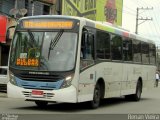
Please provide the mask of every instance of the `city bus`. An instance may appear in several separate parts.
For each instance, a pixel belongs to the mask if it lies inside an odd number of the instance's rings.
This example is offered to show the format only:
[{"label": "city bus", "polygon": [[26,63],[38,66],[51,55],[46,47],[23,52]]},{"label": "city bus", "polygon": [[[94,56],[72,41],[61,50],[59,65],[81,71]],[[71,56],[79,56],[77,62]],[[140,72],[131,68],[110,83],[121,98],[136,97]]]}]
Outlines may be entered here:
[{"label": "city bus", "polygon": [[56,15],[49,15],[45,16],[39,16],[25,17],[19,20],[15,32],[10,51],[9,64],[9,81],[7,88],[8,97],[13,98],[18,98],[35,102],[38,107],[44,107],[50,102],[56,102],[75,103],[86,102],[92,108],[98,108],[102,99],[114,97],[123,97],[135,101],[139,101],[141,97],[141,94],[144,89],[148,89],[154,87],[156,68],[156,48],[153,41],[142,37],[110,24],[86,19],[81,17],[62,16]]}]

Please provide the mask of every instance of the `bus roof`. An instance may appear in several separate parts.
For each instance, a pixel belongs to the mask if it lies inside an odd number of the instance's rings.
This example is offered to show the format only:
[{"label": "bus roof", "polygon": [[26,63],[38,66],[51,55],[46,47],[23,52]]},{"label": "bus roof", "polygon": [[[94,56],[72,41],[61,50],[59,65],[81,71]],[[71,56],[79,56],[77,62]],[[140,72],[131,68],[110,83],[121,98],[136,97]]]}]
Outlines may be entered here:
[{"label": "bus roof", "polygon": [[34,16],[24,17],[19,20],[19,21],[27,19],[38,19],[36,18],[41,19],[48,18],[52,19],[50,18],[56,18],[73,19],[78,20],[85,23],[89,26],[92,27],[102,30],[107,31],[111,33],[112,33],[126,37],[133,38],[131,39],[136,39],[141,41],[150,43],[155,44],[155,42],[154,41],[141,36],[134,33],[132,33],[129,31],[109,23],[105,22],[95,21],[82,17],[73,16],[57,15],[37,15],[39,16]]}]

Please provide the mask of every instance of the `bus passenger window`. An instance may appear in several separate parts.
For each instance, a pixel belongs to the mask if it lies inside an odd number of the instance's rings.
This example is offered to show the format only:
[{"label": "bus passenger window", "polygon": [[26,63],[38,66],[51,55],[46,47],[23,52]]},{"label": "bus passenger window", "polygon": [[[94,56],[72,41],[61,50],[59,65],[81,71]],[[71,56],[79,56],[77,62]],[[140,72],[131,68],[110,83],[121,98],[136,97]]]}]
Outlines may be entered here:
[{"label": "bus passenger window", "polygon": [[141,42],[137,40],[133,40],[133,60],[135,63],[139,62],[137,63],[141,63]]},{"label": "bus passenger window", "polygon": [[98,30],[97,29],[96,41],[97,39],[96,44],[96,55],[97,59],[110,59],[110,34],[106,32]]},{"label": "bus passenger window", "polygon": [[128,38],[124,38],[123,43],[123,60],[126,61],[132,61],[133,57],[132,52],[132,40]]},{"label": "bus passenger window", "polygon": [[156,46],[154,44],[150,44],[149,47],[149,51],[150,49],[149,54],[150,60],[150,64],[155,64],[156,62]]},{"label": "bus passenger window", "polygon": [[111,44],[112,58],[112,60],[122,60],[122,37],[113,35],[112,37]]},{"label": "bus passenger window", "polygon": [[142,62],[144,64],[149,64],[149,44],[145,43],[146,42],[141,42],[141,48]]}]

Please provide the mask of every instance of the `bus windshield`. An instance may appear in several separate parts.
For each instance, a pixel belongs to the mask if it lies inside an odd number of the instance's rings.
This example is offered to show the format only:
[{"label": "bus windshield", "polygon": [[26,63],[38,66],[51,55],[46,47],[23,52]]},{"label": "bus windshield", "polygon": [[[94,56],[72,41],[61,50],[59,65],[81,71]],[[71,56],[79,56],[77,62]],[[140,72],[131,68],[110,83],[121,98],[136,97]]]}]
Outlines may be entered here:
[{"label": "bus windshield", "polygon": [[18,69],[23,70],[52,71],[69,71],[73,69],[75,64],[76,55],[77,37],[77,33],[67,32],[62,31],[56,32],[37,32],[29,31],[29,30],[25,32],[17,32],[14,38],[12,45],[10,57],[10,67]]}]

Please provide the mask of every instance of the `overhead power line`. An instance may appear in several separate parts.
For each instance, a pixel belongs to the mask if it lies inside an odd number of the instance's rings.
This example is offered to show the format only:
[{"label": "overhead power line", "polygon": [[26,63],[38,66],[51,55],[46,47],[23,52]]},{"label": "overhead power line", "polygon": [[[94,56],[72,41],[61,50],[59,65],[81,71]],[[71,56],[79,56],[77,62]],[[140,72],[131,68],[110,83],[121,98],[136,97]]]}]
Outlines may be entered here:
[{"label": "overhead power line", "polygon": [[[149,20],[152,21],[154,19],[151,18],[147,18],[149,17],[143,18],[144,17],[139,18],[139,11],[142,10],[153,10],[153,6],[152,8],[147,8],[149,7],[145,8],[141,7],[143,8],[137,8],[136,22],[136,29],[135,33],[138,34],[138,25],[139,25]],[[139,21],[142,21],[140,24]]]}]

